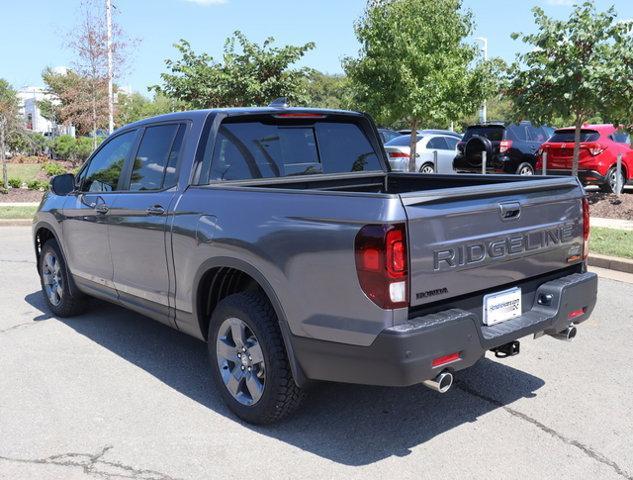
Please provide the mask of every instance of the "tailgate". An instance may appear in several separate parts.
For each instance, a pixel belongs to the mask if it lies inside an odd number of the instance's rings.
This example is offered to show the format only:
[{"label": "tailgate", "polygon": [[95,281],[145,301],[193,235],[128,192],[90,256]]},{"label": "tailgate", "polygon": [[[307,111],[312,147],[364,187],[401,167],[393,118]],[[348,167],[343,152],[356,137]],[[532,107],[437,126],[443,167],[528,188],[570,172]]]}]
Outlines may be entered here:
[{"label": "tailgate", "polygon": [[410,257],[411,306],[421,305],[499,286],[560,269],[581,261],[583,240],[582,235],[582,192],[576,180],[571,178],[555,178],[503,183],[402,194],[401,198],[408,218],[408,237]]}]

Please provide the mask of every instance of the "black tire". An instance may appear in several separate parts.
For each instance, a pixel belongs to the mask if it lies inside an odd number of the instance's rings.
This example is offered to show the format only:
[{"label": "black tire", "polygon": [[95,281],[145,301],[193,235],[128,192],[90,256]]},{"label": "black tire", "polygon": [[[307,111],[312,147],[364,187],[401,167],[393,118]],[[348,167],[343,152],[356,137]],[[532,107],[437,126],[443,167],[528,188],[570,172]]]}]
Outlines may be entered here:
[{"label": "black tire", "polygon": [[620,192],[616,192],[617,188],[615,183],[616,167],[614,166],[609,169],[605,178],[605,183],[599,187],[601,191],[607,193],[622,193],[624,189],[624,184],[626,180],[623,175],[620,185]]},{"label": "black tire", "polygon": [[[233,294],[220,301],[214,311],[210,321],[208,339],[208,349],[213,380],[224,401],[233,413],[247,422],[257,424],[269,424],[280,420],[289,415],[299,407],[306,393],[297,386],[293,378],[277,317],[267,298],[263,293],[255,291]],[[242,404],[230,391],[223,378],[220,364],[226,358],[218,354],[218,338],[221,328],[228,319],[240,319],[253,335],[261,348],[265,367],[265,380],[261,397],[251,405]],[[233,367],[244,369],[236,358]],[[225,376],[230,368],[226,363],[223,368]]]},{"label": "black tire", "polygon": [[433,163],[431,162],[426,162],[420,166],[419,173],[424,173],[428,174],[435,173],[435,168]]},{"label": "black tire", "polygon": [[519,175],[530,176],[535,174],[534,168],[530,163],[524,162],[517,167],[515,174]]},{"label": "black tire", "polygon": [[[42,291],[49,309],[55,316],[62,317],[70,317],[80,314],[85,310],[87,299],[71,282],[70,275],[60,248],[55,240],[51,239],[43,245],[40,253],[38,269],[40,276]],[[56,286],[61,293],[57,294],[58,301],[53,301],[47,290],[46,278],[56,277]],[[57,275],[52,275],[48,273],[49,269],[46,263],[49,258],[54,258],[55,262],[59,262],[59,269]]]}]

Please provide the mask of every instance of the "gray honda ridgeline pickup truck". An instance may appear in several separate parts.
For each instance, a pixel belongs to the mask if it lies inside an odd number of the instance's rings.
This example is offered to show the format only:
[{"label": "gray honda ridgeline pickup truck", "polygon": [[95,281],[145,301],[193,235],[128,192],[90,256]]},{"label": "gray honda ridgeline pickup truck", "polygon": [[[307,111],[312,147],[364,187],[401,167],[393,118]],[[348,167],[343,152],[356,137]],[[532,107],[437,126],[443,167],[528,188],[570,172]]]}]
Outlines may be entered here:
[{"label": "gray honda ridgeline pickup truck", "polygon": [[500,357],[519,353],[519,338],[529,335],[573,339],[577,325],[588,318],[596,303],[597,277],[585,269],[589,228],[588,205],[579,181],[570,177],[528,177],[497,175],[433,175],[391,172],[376,128],[370,117],[356,112],[277,107],[182,112],[151,118],[122,127],[104,141],[76,174],[56,176],[33,221],[33,235],[42,289],[50,310],[60,318],[81,313],[89,295],[125,306],[208,343],[211,376],[228,407],[246,422],[265,423],[282,419],[299,405],[309,383],[318,380],[389,386],[425,385],[443,393],[450,388],[455,373],[476,363],[489,349]]}]

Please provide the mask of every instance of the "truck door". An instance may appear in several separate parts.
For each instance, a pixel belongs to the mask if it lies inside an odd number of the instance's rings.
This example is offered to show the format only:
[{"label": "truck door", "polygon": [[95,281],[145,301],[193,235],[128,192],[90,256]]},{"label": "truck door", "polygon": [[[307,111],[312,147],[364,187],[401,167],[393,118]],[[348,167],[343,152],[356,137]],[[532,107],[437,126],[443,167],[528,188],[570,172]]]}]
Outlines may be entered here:
[{"label": "truck door", "polygon": [[95,290],[95,294],[117,298],[113,283],[113,267],[108,238],[108,221],[111,208],[118,190],[122,172],[125,164],[132,151],[138,131],[132,130],[110,138],[99,148],[82,169],[77,178],[77,191],[65,203],[63,211],[64,217],[63,234],[69,268],[78,281],[85,283],[86,289]]},{"label": "truck door", "polygon": [[146,127],[142,130],[139,146],[125,173],[125,185],[123,191],[117,195],[109,217],[109,234],[114,270],[114,283],[121,301],[134,309],[174,327],[170,307],[170,279],[168,263],[167,225],[171,203],[175,199],[179,157],[186,127],[185,123],[164,123]]}]

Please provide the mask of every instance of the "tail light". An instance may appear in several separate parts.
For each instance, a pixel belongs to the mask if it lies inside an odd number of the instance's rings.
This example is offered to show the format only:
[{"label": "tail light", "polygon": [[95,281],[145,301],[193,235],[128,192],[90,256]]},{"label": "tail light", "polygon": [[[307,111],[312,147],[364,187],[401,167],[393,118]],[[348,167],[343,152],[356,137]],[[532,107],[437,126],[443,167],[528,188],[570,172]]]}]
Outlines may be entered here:
[{"label": "tail light", "polygon": [[400,223],[395,225],[367,225],[361,228],[355,239],[355,261],[359,282],[362,290],[375,304],[384,309],[402,308],[408,305],[408,263],[405,225]]},{"label": "tail light", "polygon": [[586,197],[583,197],[582,201],[583,219],[583,257],[585,260],[588,256],[589,252],[590,222],[590,214],[589,203]]},{"label": "tail light", "polygon": [[389,152],[389,157],[392,158],[409,158],[410,156],[410,154],[403,152],[395,152],[391,151],[393,152]]},{"label": "tail light", "polygon": [[506,152],[511,149],[512,145],[512,140],[501,140],[500,145],[500,153],[502,153]]},{"label": "tail light", "polygon": [[595,156],[599,155],[606,149],[603,147],[599,144],[588,144],[587,146],[588,152],[593,156]]},{"label": "tail light", "polygon": [[457,149],[461,152],[463,152],[464,148],[465,142],[461,141],[457,143]]}]

